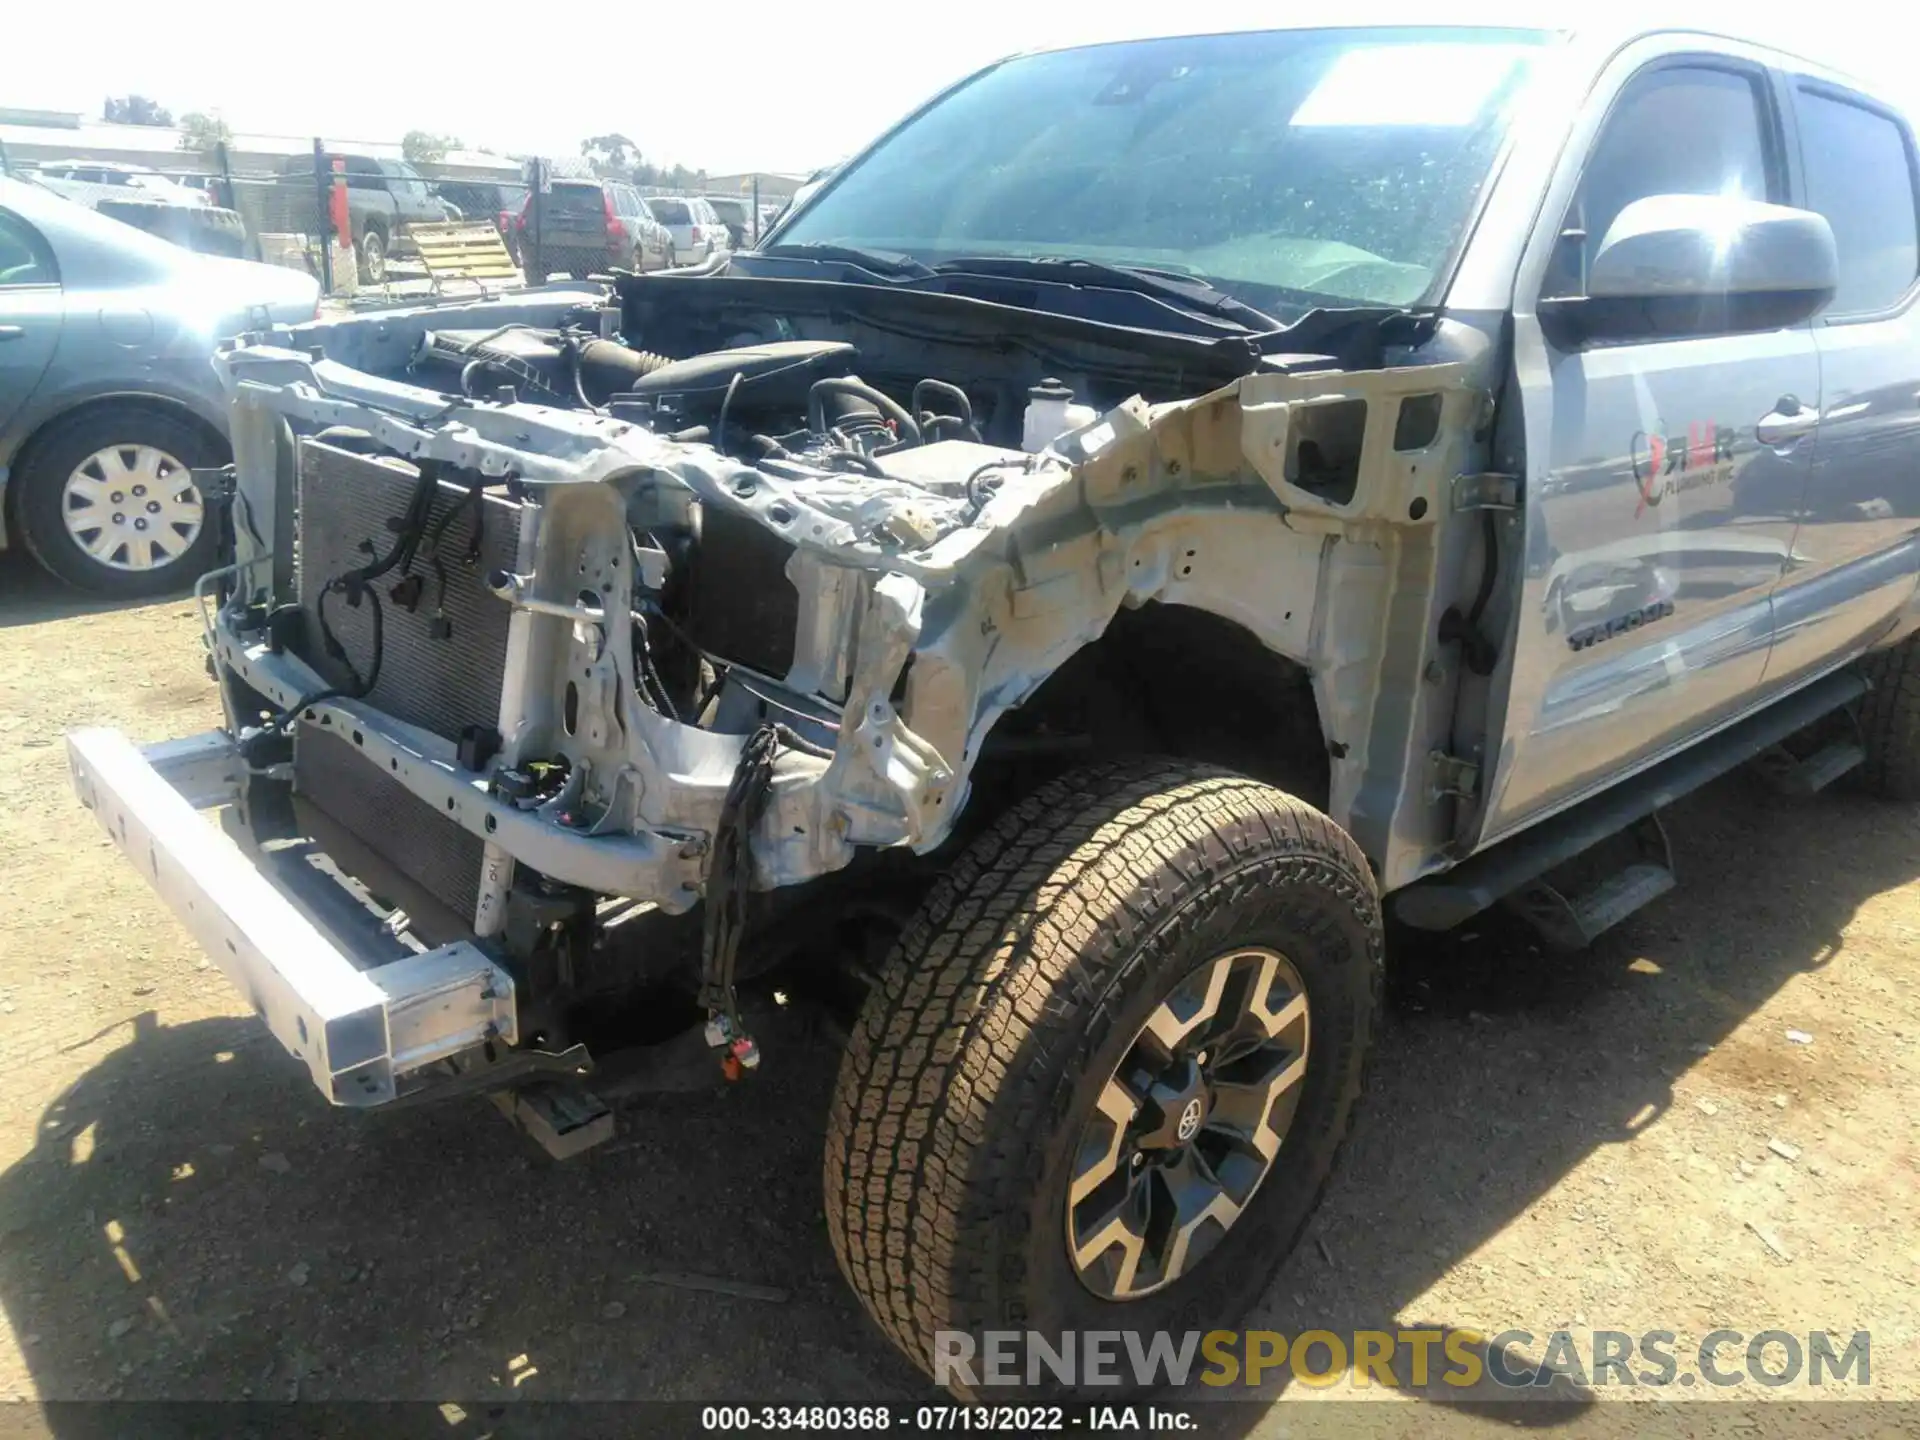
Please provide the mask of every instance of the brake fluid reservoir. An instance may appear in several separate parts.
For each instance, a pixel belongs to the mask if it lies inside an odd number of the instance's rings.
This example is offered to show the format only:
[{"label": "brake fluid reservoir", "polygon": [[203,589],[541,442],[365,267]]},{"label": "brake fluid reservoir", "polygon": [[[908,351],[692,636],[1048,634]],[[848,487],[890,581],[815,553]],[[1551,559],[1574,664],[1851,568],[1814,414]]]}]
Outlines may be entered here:
[{"label": "brake fluid reservoir", "polygon": [[1022,448],[1029,453],[1040,453],[1061,436],[1093,423],[1099,415],[1093,406],[1075,403],[1072,389],[1057,379],[1047,378],[1029,389],[1029,402],[1024,413]]}]

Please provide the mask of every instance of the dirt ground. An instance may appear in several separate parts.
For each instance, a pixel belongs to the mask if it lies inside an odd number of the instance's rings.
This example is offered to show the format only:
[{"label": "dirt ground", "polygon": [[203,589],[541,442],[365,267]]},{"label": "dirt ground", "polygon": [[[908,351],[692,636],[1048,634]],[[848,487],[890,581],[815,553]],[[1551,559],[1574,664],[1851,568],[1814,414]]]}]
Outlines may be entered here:
[{"label": "dirt ground", "polygon": [[[833,1056],[772,1054],[757,1084],[623,1101],[616,1142],[566,1165],[552,1165],[484,1103],[366,1115],[329,1110],[71,796],[61,733],[76,724],[111,723],[146,741],[204,729],[217,719],[188,600],[117,609],[75,601],[7,554],[0,565],[0,1277],[0,1398],[664,1398],[817,1401],[934,1398],[859,1311],[835,1270],[818,1204],[819,1151]],[[1287,1332],[1441,1325],[1500,1331],[1674,1330],[1681,1351],[1711,1329],[1872,1332],[1871,1396],[1920,1400],[1920,1020],[1911,989],[1920,943],[1920,812],[1835,794],[1793,803],[1736,774],[1670,815],[1683,886],[1579,957],[1549,958],[1500,926],[1396,956],[1391,1006],[1361,1124],[1323,1209],[1252,1323]],[[661,1273],[711,1275],[773,1288],[784,1298],[711,1293],[658,1282]],[[1716,1394],[1745,1401],[1810,1393],[1750,1385]],[[1356,1393],[1291,1385],[1284,1400]]]}]

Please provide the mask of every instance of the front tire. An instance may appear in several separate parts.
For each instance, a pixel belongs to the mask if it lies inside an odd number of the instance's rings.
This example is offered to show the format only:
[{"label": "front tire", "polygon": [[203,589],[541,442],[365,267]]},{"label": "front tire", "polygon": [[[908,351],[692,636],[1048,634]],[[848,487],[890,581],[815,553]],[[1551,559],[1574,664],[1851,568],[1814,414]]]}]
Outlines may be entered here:
[{"label": "front tire", "polygon": [[111,596],[132,598],[177,591],[214,566],[219,526],[189,472],[222,464],[224,457],[207,433],[180,416],[129,406],[105,406],[66,418],[36,438],[17,478],[20,526],[27,549],[44,568],[71,585]]},{"label": "front tire", "polygon": [[1860,663],[1872,687],[1860,706],[1860,728],[1867,759],[1857,772],[1856,787],[1880,798],[1901,801],[1920,800],[1920,633],[1899,644],[1873,653]]},{"label": "front tire", "polygon": [[[1241,776],[1171,760],[1092,767],[1049,784],[1004,816],[930,893],[867,1001],[840,1070],[825,1149],[825,1213],[838,1262],[868,1311],[911,1360],[966,1399],[971,1386],[936,1366],[938,1332],[1039,1331],[1056,1347],[1067,1330],[1186,1331],[1236,1323],[1296,1242],[1325,1185],[1360,1091],[1379,1001],[1383,946],[1378,890],[1352,839],[1305,802]],[[1183,1166],[1234,1190],[1230,1205],[1175,1189]],[[1258,1074],[1258,1109],[1218,1098]],[[1250,1158],[1227,1186],[1227,1153]],[[1169,1075],[1180,1043],[1194,1069]],[[1119,1230],[1091,1211],[1112,1202]],[[1249,1186],[1247,1168],[1264,1151],[1266,1163]]]}]

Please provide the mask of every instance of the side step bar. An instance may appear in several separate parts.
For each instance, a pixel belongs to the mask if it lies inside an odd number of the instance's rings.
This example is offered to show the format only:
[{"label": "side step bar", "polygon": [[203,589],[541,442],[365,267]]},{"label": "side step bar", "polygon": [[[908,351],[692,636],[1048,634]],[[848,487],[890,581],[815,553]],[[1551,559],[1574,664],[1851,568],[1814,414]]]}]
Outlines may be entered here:
[{"label": "side step bar", "polygon": [[1636,856],[1581,892],[1571,894],[1554,883],[1552,875],[1533,881],[1502,900],[1501,905],[1527,921],[1550,947],[1563,951],[1583,950],[1608,930],[1673,889],[1677,883],[1670,843],[1657,812],[1633,823],[1621,834],[1631,838]]},{"label": "side step bar", "polygon": [[1804,758],[1796,757],[1783,747],[1774,747],[1759,757],[1755,762],[1760,774],[1781,794],[1795,798],[1806,798],[1824,789],[1865,762],[1866,754],[1864,747],[1856,742],[1839,740],[1828,744],[1813,754]]},{"label": "side step bar", "polygon": [[1437,931],[1451,929],[1600,842],[1764,752],[1796,732],[1865,695],[1869,684],[1850,668],[1822,678],[1748,718],[1592,798],[1467,859],[1451,870],[1401,889],[1389,899],[1396,918],[1412,928]]}]

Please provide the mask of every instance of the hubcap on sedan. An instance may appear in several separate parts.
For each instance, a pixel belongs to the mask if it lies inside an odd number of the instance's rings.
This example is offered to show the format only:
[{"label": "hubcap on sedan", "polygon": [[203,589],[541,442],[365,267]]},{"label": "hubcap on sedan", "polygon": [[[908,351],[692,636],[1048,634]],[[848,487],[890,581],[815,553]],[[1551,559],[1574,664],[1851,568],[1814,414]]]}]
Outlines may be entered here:
[{"label": "hubcap on sedan", "polygon": [[203,499],[186,466],[165,451],[149,445],[115,445],[96,451],[72,471],[63,487],[62,512],[67,531],[90,558],[117,571],[147,571],[176,562],[194,544],[205,521]]},{"label": "hubcap on sedan", "polygon": [[1307,1063],[1310,1018],[1304,984],[1295,966],[1274,950],[1249,948],[1228,952],[1191,973],[1149,1016],[1099,1095],[1077,1147],[1067,1203],[1067,1245],[1080,1281],[1104,1300],[1133,1300],[1165,1287],[1193,1268],[1231,1229],[1272,1167],[1298,1106]]}]

